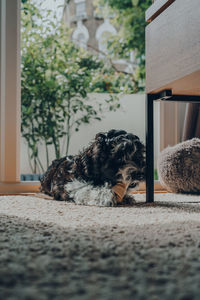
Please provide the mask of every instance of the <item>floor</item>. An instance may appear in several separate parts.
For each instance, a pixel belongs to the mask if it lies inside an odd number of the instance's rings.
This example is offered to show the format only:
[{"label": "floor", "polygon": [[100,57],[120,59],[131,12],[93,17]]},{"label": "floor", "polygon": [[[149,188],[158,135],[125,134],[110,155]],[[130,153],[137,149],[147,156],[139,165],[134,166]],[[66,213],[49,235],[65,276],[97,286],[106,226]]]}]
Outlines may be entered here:
[{"label": "floor", "polygon": [[33,196],[0,196],[0,299],[38,299],[83,299],[87,300],[128,299],[179,299],[183,300],[200,299],[200,196],[165,194],[156,194],[156,203],[147,206],[144,202],[145,195],[139,194],[135,196],[137,203],[131,207],[108,208],[79,206],[74,204],[44,199]]}]

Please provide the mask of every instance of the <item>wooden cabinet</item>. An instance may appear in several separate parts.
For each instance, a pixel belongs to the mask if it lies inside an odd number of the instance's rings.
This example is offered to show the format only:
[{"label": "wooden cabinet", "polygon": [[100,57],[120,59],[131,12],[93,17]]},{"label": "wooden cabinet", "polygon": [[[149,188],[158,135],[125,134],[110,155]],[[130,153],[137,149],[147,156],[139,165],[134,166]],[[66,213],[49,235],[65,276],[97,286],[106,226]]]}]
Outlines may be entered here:
[{"label": "wooden cabinet", "polygon": [[150,22],[146,28],[146,93],[157,93],[163,90],[171,89],[173,94],[194,95],[200,95],[200,0],[156,0],[146,12],[146,20]]}]

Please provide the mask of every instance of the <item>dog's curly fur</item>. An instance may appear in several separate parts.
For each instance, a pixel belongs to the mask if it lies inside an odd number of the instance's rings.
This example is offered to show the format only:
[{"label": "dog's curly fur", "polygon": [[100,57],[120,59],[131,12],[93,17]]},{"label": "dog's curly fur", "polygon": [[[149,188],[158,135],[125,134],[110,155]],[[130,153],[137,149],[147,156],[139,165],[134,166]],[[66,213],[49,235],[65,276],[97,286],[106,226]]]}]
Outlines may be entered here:
[{"label": "dog's curly fur", "polygon": [[99,187],[106,187],[110,189],[118,183],[124,183],[128,186],[124,202],[127,202],[132,191],[138,186],[139,182],[144,180],[145,176],[145,147],[140,141],[138,137],[123,130],[116,130],[112,129],[106,133],[101,133],[97,134],[93,142],[77,156],[68,156],[53,161],[41,180],[41,191],[54,197],[54,199],[60,200],[73,201],[75,202],[66,188],[68,184],[74,181],[78,181],[89,184],[96,189]]}]

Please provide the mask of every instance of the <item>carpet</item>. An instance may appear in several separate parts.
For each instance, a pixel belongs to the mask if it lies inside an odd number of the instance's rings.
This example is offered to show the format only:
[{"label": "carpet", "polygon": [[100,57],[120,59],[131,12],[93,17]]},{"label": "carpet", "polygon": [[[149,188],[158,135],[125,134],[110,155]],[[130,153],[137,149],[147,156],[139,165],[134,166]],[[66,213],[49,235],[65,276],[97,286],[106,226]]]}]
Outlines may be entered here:
[{"label": "carpet", "polygon": [[200,196],[168,194],[155,194],[156,203],[145,205],[145,194],[135,194],[136,204],[132,206],[108,208],[91,206],[89,207],[39,198],[34,196],[0,196],[0,299],[40,299],[82,299],[86,300],[129,299],[200,299]]}]

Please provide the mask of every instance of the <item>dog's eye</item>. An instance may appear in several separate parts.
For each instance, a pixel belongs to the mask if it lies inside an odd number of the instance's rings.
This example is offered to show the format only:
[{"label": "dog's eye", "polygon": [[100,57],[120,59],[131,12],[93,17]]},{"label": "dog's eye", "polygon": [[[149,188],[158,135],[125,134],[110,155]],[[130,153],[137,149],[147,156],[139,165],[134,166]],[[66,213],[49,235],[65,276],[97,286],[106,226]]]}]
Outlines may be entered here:
[{"label": "dog's eye", "polygon": [[129,188],[133,188],[136,187],[137,183],[133,183],[129,185]]}]

